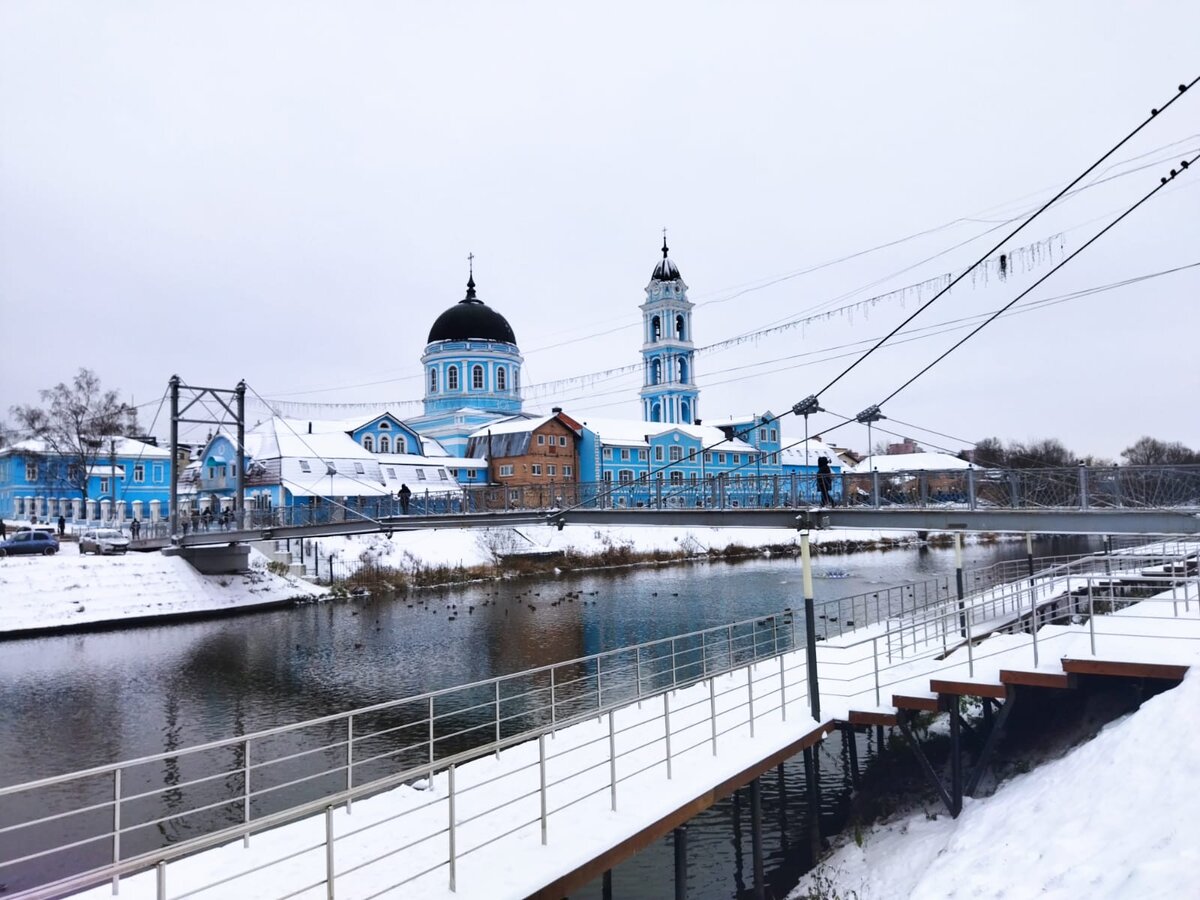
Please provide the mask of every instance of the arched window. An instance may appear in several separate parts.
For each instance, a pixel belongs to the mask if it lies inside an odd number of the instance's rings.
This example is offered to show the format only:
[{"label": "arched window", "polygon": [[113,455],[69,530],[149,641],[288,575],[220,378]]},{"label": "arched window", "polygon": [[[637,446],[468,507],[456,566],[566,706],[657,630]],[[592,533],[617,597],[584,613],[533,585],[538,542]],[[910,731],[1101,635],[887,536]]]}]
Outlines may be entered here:
[{"label": "arched window", "polygon": [[396,449],[396,453],[402,454],[406,453],[406,440],[403,436],[397,435],[395,447]]},{"label": "arched window", "polygon": [[472,370],[472,387],[476,390],[482,390],[484,387],[484,368],[480,365],[475,365]]},{"label": "arched window", "polygon": [[655,402],[651,408],[651,421],[656,422],[662,421],[662,414],[661,403]]},{"label": "arched window", "polygon": [[687,363],[685,358],[679,357],[677,361],[677,365],[678,381],[681,383],[688,383]]},{"label": "arched window", "polygon": [[438,392],[438,376],[436,367],[429,370],[429,392],[432,394]]},{"label": "arched window", "polygon": [[507,388],[507,384],[506,369],[503,367],[498,367],[496,374],[496,387],[498,391],[505,391]]},{"label": "arched window", "polygon": [[382,431],[387,431],[391,429],[391,424],[387,421],[381,421],[378,425],[378,429]]},{"label": "arched window", "polygon": [[391,444],[389,435],[381,435],[379,440],[380,448],[380,453],[390,453]]},{"label": "arched window", "polygon": [[661,322],[659,316],[656,315],[652,317],[651,324],[651,341],[659,341],[661,334]]},{"label": "arched window", "polygon": [[653,386],[659,384],[661,380],[661,361],[657,359],[654,359],[651,365],[651,377],[650,382]]},{"label": "arched window", "polygon": [[374,438],[369,434],[363,436],[362,441],[362,445],[367,452],[374,452]]},{"label": "arched window", "polygon": [[459,386],[458,370],[457,366],[451,366],[447,372],[447,390],[458,390]]},{"label": "arched window", "polygon": [[520,369],[514,369],[513,377],[514,385],[514,391],[519,393],[520,387]]},{"label": "arched window", "polygon": [[676,328],[676,337],[680,340],[685,340],[684,323],[684,319],[683,315],[677,315],[675,320]]},{"label": "arched window", "polygon": [[692,419],[691,407],[688,401],[685,400],[681,402],[681,421],[685,424],[690,424]]}]

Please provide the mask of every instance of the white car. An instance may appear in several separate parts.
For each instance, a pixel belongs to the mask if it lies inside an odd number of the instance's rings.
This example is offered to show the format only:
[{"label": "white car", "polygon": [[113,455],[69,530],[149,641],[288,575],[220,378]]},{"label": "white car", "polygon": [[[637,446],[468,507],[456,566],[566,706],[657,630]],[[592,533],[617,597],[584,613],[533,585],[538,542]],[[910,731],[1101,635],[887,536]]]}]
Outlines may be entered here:
[{"label": "white car", "polygon": [[79,540],[79,554],[90,552],[97,554],[126,553],[129,548],[130,541],[123,533],[115,529],[89,529],[81,534]]}]

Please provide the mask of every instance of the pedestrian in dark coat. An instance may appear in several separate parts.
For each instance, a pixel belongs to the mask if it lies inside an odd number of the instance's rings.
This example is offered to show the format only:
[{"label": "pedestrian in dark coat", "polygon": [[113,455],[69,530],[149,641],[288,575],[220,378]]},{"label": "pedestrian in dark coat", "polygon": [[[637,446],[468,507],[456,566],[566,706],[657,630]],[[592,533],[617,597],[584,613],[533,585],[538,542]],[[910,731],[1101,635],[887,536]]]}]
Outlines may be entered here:
[{"label": "pedestrian in dark coat", "polygon": [[822,456],[818,458],[817,473],[817,485],[820,493],[822,506],[834,506],[830,491],[832,486],[833,474],[830,465],[830,461],[828,457]]},{"label": "pedestrian in dark coat", "polygon": [[57,523],[58,533],[60,538],[65,536],[66,521],[64,516],[60,515],[58,518]]},{"label": "pedestrian in dark coat", "polygon": [[398,494],[401,506],[402,514],[408,515],[409,510],[410,500],[412,492],[411,491],[406,484],[402,484]]}]

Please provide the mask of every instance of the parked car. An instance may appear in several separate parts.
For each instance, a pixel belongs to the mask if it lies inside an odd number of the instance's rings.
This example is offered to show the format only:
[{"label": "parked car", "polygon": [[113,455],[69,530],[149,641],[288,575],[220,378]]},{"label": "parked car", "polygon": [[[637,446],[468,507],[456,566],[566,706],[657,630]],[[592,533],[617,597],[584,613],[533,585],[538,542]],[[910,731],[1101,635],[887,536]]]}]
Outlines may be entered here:
[{"label": "parked car", "polygon": [[51,531],[31,530],[17,532],[11,539],[0,542],[0,557],[9,555],[28,554],[35,554],[52,555],[58,551],[59,547],[58,542]]},{"label": "parked car", "polygon": [[107,528],[88,529],[79,536],[79,554],[90,552],[97,554],[124,553],[129,549],[130,540],[119,530]]}]

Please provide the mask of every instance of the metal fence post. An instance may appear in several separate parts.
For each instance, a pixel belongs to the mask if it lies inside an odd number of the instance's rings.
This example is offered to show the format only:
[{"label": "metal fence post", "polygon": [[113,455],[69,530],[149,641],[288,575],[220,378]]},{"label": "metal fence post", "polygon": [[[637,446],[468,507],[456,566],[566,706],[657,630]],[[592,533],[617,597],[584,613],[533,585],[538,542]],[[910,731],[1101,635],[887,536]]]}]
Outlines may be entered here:
[{"label": "metal fence post", "polygon": [[641,663],[641,646],[635,647],[636,673],[636,693],[639,709],[641,708],[642,692]]},{"label": "metal fence post", "polygon": [[156,894],[157,900],[166,900],[167,896],[166,873],[166,860],[157,863],[156,868]]},{"label": "metal fence post", "polygon": [[727,650],[729,658],[729,664],[728,668],[731,672],[734,667],[734,659],[735,661],[733,642],[733,633],[732,624],[727,627]]},{"label": "metal fence post", "polygon": [[[432,764],[435,758],[434,741],[435,743],[434,730],[434,697],[430,695],[428,703],[428,733],[429,755],[429,763]],[[432,786],[432,771],[430,777],[430,783]]]},{"label": "metal fence post", "polygon": [[785,666],[785,657],[779,654],[780,680],[780,693],[782,720],[786,722],[786,689]]},{"label": "metal fence post", "polygon": [[325,838],[326,860],[326,892],[327,900],[335,900],[335,888],[334,884],[335,878],[333,809],[331,805],[326,807],[325,814]]},{"label": "metal fence post", "polygon": [[873,655],[874,683],[875,701],[877,706],[881,704],[879,677],[879,664],[877,643],[878,639],[873,637],[872,641]]},{"label": "metal fence post", "polygon": [[495,737],[496,745],[495,756],[498,761],[500,757],[501,723],[501,711],[500,680],[495,681]]},{"label": "metal fence post", "polygon": [[617,809],[617,784],[615,738],[615,732],[614,711],[610,710],[608,714],[609,747],[610,755],[610,787],[611,809],[614,813]]},{"label": "metal fence post", "polygon": [[[346,758],[347,766],[346,789],[349,794],[353,787],[353,722],[354,718],[352,714],[347,718],[347,754]],[[352,798],[347,795],[346,809],[348,815],[352,812]]]},{"label": "metal fence post", "polygon": [[673,637],[671,640],[671,652],[672,686],[674,688],[678,686],[677,667],[676,641]]},{"label": "metal fence post", "polygon": [[812,715],[815,721],[820,721],[820,703],[816,649],[815,618],[815,606],[813,596],[812,570],[809,540],[809,531],[801,531],[802,576],[806,626],[806,646],[808,690]]},{"label": "metal fence post", "polygon": [[715,677],[709,679],[711,735],[713,756],[717,756],[717,718],[715,688]]},{"label": "metal fence post", "polygon": [[448,771],[448,842],[449,888],[451,892],[456,892],[456,833],[455,796],[455,765],[451,764]]},{"label": "metal fence post", "polygon": [[[243,813],[244,823],[248,825],[251,820],[251,771],[250,748],[249,739],[243,741],[243,758],[244,762],[243,775]],[[243,841],[244,847],[249,847],[250,837],[248,831],[244,836]]]},{"label": "metal fence post", "polygon": [[547,818],[547,796],[546,789],[547,783],[546,768],[545,733],[538,735],[539,755],[540,805],[541,844],[546,846],[548,833]]},{"label": "metal fence post", "polygon": [[556,696],[555,669],[551,666],[550,673],[550,688],[552,737],[556,736]]},{"label": "metal fence post", "polygon": [[671,731],[670,725],[669,692],[663,692],[663,699],[664,708],[665,740],[667,775],[669,781],[672,777]]},{"label": "metal fence post", "polygon": [[754,725],[755,718],[754,713],[753,673],[752,666],[746,666],[747,677],[748,697],[750,736],[753,738],[755,734]]},{"label": "metal fence post", "polygon": [[[113,791],[113,862],[114,866],[118,865],[120,860],[121,810],[121,797],[122,793],[121,782],[121,769],[114,770]],[[112,892],[115,897],[119,892],[119,875],[114,874],[112,881]]]},{"label": "metal fence post", "polygon": [[1095,617],[1092,580],[1089,576],[1088,583],[1089,624],[1089,633],[1091,654],[1095,657],[1096,653],[1095,631],[1094,626]]}]

